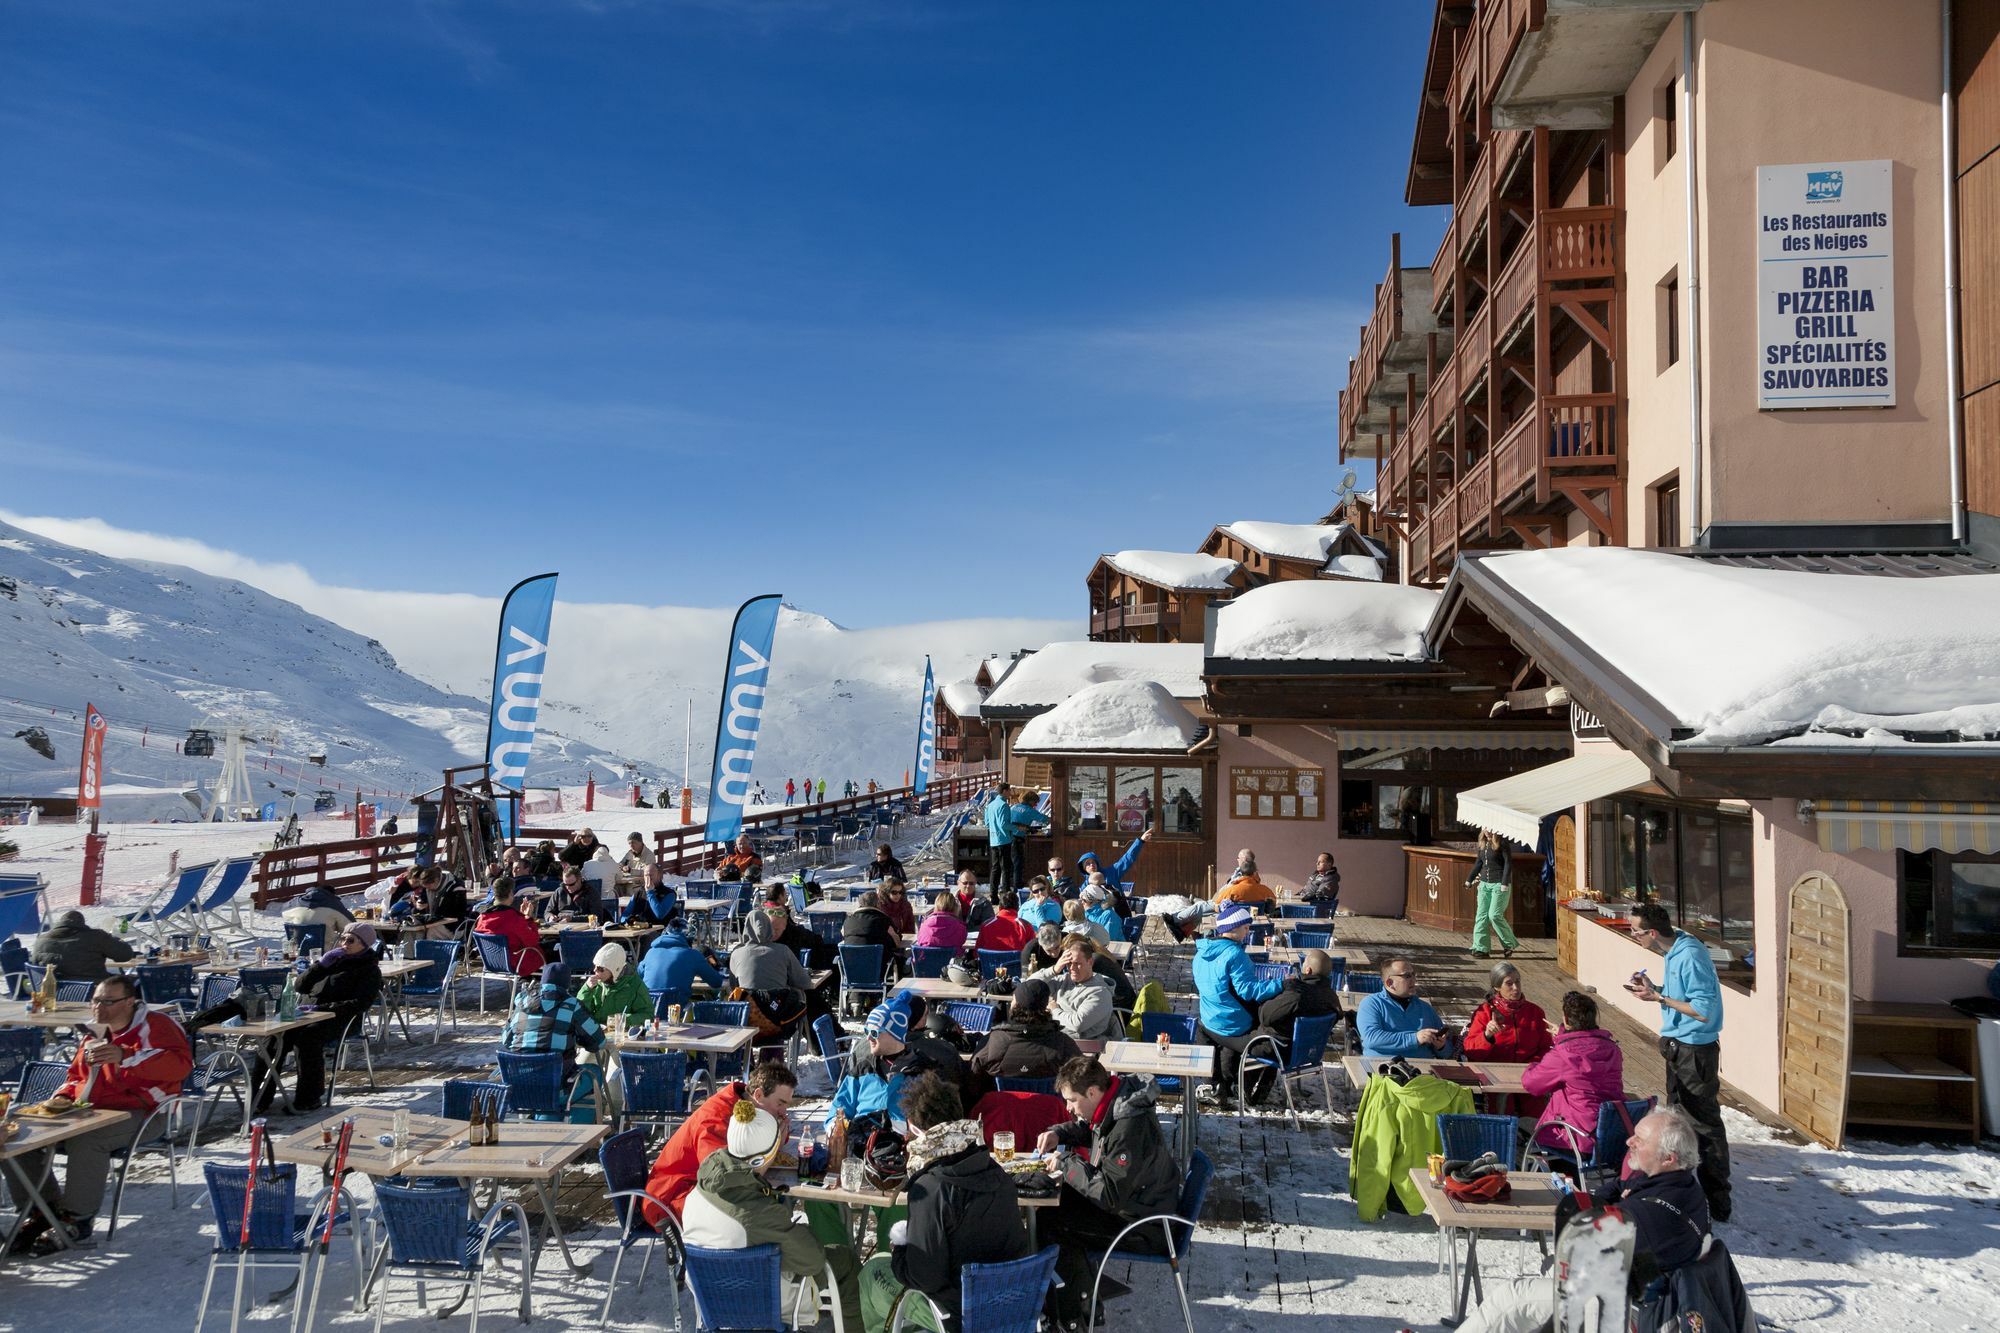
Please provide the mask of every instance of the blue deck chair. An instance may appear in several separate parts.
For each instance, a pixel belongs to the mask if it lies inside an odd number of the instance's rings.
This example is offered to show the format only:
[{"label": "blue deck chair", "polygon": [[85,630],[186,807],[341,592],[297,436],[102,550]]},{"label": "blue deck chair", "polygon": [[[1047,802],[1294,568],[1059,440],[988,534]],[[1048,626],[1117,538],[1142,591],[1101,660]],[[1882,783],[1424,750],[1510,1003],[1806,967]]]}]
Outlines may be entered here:
[{"label": "blue deck chair", "polygon": [[933,1009],[956,1022],[967,1035],[982,1037],[990,1033],[996,1012],[996,1005],[970,1001],[939,1000],[933,1003]]},{"label": "blue deck chair", "polygon": [[1291,1128],[1299,1129],[1299,1120],[1291,1084],[1297,1078],[1317,1074],[1321,1083],[1321,1095],[1332,1118],[1332,1100],[1324,1060],[1339,1014],[1327,1014],[1315,1017],[1299,1017],[1294,1020],[1292,1041],[1289,1047],[1282,1045],[1274,1034],[1267,1032],[1256,1035],[1247,1044],[1238,1068],[1237,1105],[1242,1108],[1246,1106],[1245,1091],[1251,1069],[1273,1069],[1284,1092]]},{"label": "blue deck chair", "polygon": [[885,996],[885,951],[882,945],[843,945],[838,946],[839,964],[841,973],[839,995],[841,1005],[845,1010],[853,996]]},{"label": "blue deck chair", "polygon": [[599,1160],[619,1231],[618,1243],[599,1326],[607,1322],[623,1259],[631,1247],[654,1242],[643,1253],[635,1295],[641,1292],[654,1249],[660,1250],[669,1271],[672,1328],[680,1328],[680,1290],[685,1281],[681,1238],[669,1211],[658,1225],[650,1221],[644,1205],[654,1201],[645,1188],[650,1174],[646,1136],[642,1130],[630,1129],[609,1137],[599,1147]]},{"label": "blue deck chair", "polygon": [[961,1323],[948,1324],[941,1310],[920,1290],[906,1287],[890,1310],[889,1333],[920,1326],[906,1321],[910,1311],[928,1305],[936,1328],[952,1327],[956,1333],[1033,1333],[1040,1328],[1043,1305],[1053,1281],[1058,1249],[1051,1245],[1040,1252],[1015,1261],[987,1264],[970,1264],[961,1269]]},{"label": "blue deck chair", "polygon": [[1318,909],[1311,903],[1302,903],[1283,902],[1278,904],[1278,916],[1282,919],[1309,919],[1318,916]]},{"label": "blue deck chair", "polygon": [[204,899],[189,909],[200,930],[214,935],[227,937],[241,944],[255,945],[256,937],[243,921],[239,896],[258,860],[256,855],[226,859]]},{"label": "blue deck chair", "polygon": [[1295,930],[1288,933],[1289,946],[1296,949],[1313,949],[1328,950],[1333,946],[1333,932],[1321,931],[1305,931]]},{"label": "blue deck chair", "polygon": [[1493,1152],[1504,1165],[1513,1167],[1517,1138],[1517,1120],[1510,1115],[1439,1113],[1436,1118],[1443,1156],[1450,1162],[1470,1161],[1488,1152]]},{"label": "blue deck chair", "polygon": [[473,1322],[476,1326],[488,1258],[503,1243],[517,1250],[521,1268],[519,1316],[524,1323],[531,1320],[532,1233],[520,1203],[498,1202],[480,1218],[472,1218],[470,1193],[459,1184],[394,1184],[384,1179],[375,1183],[375,1224],[387,1233],[386,1253],[377,1259],[383,1289],[377,1296],[377,1330],[382,1327],[390,1279],[399,1276],[418,1283],[420,1296],[424,1284],[436,1282],[467,1287],[474,1306]]},{"label": "blue deck chair", "polygon": [[361,1299],[361,1280],[366,1271],[358,1230],[352,1224],[353,1206],[343,1189],[337,1198],[321,1194],[304,1214],[298,1210],[296,1165],[282,1164],[258,1179],[252,1196],[248,1242],[242,1241],[245,1188],[250,1171],[248,1166],[210,1162],[202,1167],[217,1233],[198,1310],[196,1333],[203,1328],[218,1268],[228,1262],[236,1270],[230,1328],[235,1333],[246,1310],[245,1285],[249,1272],[259,1268],[291,1270],[296,1276],[289,1290],[295,1328],[301,1320],[297,1305],[306,1298],[308,1255],[325,1225],[324,1207],[335,1206],[334,1228],[346,1230],[353,1243],[357,1309]]},{"label": "blue deck chair", "polygon": [[1020,967],[1020,951],[978,949],[979,978],[983,981],[992,980],[1001,968],[1006,968],[1012,973],[1018,974]]},{"label": "blue deck chair", "polygon": [[[1197,1148],[1192,1153],[1175,1214],[1154,1214],[1127,1224],[1114,1238],[1111,1246],[1100,1254],[1094,1251],[1090,1255],[1098,1261],[1086,1313],[1085,1329],[1094,1326],[1105,1268],[1114,1259],[1129,1263],[1167,1265],[1171,1270],[1188,1333],[1196,1333],[1183,1268],[1190,1251],[1213,1171],[1207,1155]],[[1158,1224],[1166,1240],[1166,1254],[1140,1253],[1118,1249],[1121,1242],[1133,1231]]]},{"label": "blue deck chair", "polygon": [[122,918],[132,932],[153,945],[165,947],[169,933],[175,930],[193,930],[198,924],[191,914],[201,888],[217,863],[210,861],[182,868],[157,890],[140,911]]},{"label": "blue deck chair", "polygon": [[[428,963],[428,967],[409,976],[402,983],[401,994],[405,1000],[436,1000],[433,1043],[440,1041],[444,1019],[448,1011],[455,1030],[458,1024],[455,990],[459,951],[457,942],[448,940],[416,940],[410,945],[414,955]],[[406,1020],[403,1021],[406,1041],[410,1039]]]},{"label": "blue deck chair", "polygon": [[44,877],[39,874],[14,874],[0,875],[0,941],[16,935],[32,936],[41,933],[49,916]]}]

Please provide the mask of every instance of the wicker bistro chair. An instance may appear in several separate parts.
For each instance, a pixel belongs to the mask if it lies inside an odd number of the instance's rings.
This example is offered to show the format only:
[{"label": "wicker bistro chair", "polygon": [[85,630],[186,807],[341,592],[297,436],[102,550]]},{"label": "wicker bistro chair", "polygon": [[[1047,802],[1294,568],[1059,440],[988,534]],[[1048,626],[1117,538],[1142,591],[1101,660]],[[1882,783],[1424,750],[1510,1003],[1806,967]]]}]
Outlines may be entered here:
[{"label": "wicker bistro chair", "polygon": [[1295,930],[1287,933],[1290,947],[1303,950],[1308,949],[1330,950],[1333,946],[1333,933],[1326,931],[1311,931]]},{"label": "wicker bistro chair", "polygon": [[656,1052],[629,1050],[619,1056],[619,1077],[623,1098],[616,1122],[621,1132],[634,1124],[655,1125],[669,1133],[689,1115],[696,1103],[694,1089],[700,1087],[705,1095],[710,1080],[706,1069],[690,1070],[687,1051]]},{"label": "wicker bistro chair", "polygon": [[1655,1108],[1655,1098],[1600,1103],[1592,1151],[1582,1152],[1580,1128],[1560,1119],[1550,1120],[1566,1137],[1567,1147],[1550,1147],[1531,1142],[1523,1152],[1522,1165],[1525,1170],[1538,1164],[1542,1169],[1557,1171],[1580,1181],[1590,1172],[1607,1169],[1615,1173],[1624,1156],[1635,1125]]},{"label": "wicker bistro chair", "polygon": [[[1317,1075],[1321,1083],[1321,1096],[1332,1119],[1332,1099],[1324,1061],[1339,1014],[1326,1014],[1319,1017],[1296,1017],[1289,1049],[1268,1032],[1254,1036],[1246,1046],[1238,1067],[1237,1106],[1245,1108],[1247,1081],[1253,1069],[1275,1070],[1278,1085],[1283,1089],[1290,1124],[1293,1129],[1299,1128],[1299,1118],[1291,1084],[1295,1079]],[[1259,1054],[1261,1046],[1267,1053]]]},{"label": "wicker bistro chair", "polygon": [[[808,1322],[797,1308],[788,1322],[783,1307],[781,1260],[778,1246],[767,1244],[735,1250],[719,1250],[687,1245],[682,1246],[687,1282],[695,1301],[697,1333],[785,1333],[789,1330],[807,1330],[816,1326],[819,1312],[814,1309]],[[820,1285],[828,1293],[838,1292],[830,1262]],[[836,1295],[833,1307],[835,1333],[846,1333]]]},{"label": "wicker bistro chair", "polygon": [[846,1010],[853,996],[886,995],[885,969],[886,961],[884,946],[878,945],[843,945],[838,950],[841,975],[839,996],[841,1007]]},{"label": "wicker bistro chair", "polygon": [[442,1085],[440,1095],[440,1117],[453,1120],[467,1120],[476,1101],[485,1111],[499,1119],[504,1119],[508,1113],[510,1088],[506,1083],[468,1079],[447,1079]]},{"label": "wicker bistro chair", "polygon": [[352,1241],[356,1285],[355,1308],[359,1309],[366,1266],[358,1230],[353,1225],[354,1208],[344,1189],[336,1196],[321,1192],[304,1214],[298,1210],[296,1166],[285,1163],[258,1180],[251,1202],[248,1242],[243,1240],[243,1206],[249,1166],[205,1162],[203,1172],[217,1233],[198,1310],[196,1333],[204,1326],[218,1269],[226,1263],[235,1269],[230,1328],[235,1333],[248,1307],[244,1288],[250,1271],[261,1268],[291,1270],[296,1278],[289,1289],[294,1329],[300,1325],[299,1303],[306,1299],[310,1249],[325,1226],[325,1208],[335,1207],[334,1229],[345,1229]]},{"label": "wicker bistro chair", "polygon": [[952,1019],[967,1035],[983,1038],[991,1032],[996,1013],[996,1005],[972,1001],[960,1001],[938,1000],[931,1005],[934,1010]]},{"label": "wicker bistro chair", "polygon": [[0,1088],[4,1088],[17,1082],[30,1064],[41,1061],[45,1042],[45,1034],[40,1028],[0,1028]]},{"label": "wicker bistro chair", "polygon": [[300,955],[316,955],[325,951],[327,947],[327,925],[323,922],[305,922],[301,923],[285,923],[284,928],[285,937]]},{"label": "wicker bistro chair", "polygon": [[1319,910],[1315,904],[1299,902],[1282,902],[1277,905],[1279,919],[1305,919],[1314,918],[1319,915]]},{"label": "wicker bistro chair", "polygon": [[[1099,1304],[1098,1295],[1106,1268],[1114,1259],[1130,1263],[1166,1265],[1170,1268],[1188,1333],[1196,1333],[1183,1270],[1213,1172],[1209,1158],[1198,1148],[1191,1155],[1176,1213],[1152,1215],[1132,1222],[1121,1230],[1098,1260],[1086,1313],[1085,1328],[1094,1327]],[[1165,1235],[1166,1254],[1160,1255],[1119,1249],[1126,1237],[1136,1231],[1157,1224]]]},{"label": "wicker bistro chair", "polygon": [[995,1076],[994,1082],[996,1091],[1033,1093],[1053,1096],[1058,1095],[1055,1077],[1036,1078]]},{"label": "wicker bistro chair", "polygon": [[[383,1290],[376,1296],[376,1331],[382,1330],[390,1281],[399,1275],[417,1283],[420,1302],[426,1284],[436,1282],[464,1287],[472,1300],[471,1328],[477,1329],[488,1258],[503,1244],[517,1251],[521,1267],[519,1317],[530,1322],[533,1260],[532,1235],[524,1210],[517,1202],[499,1202],[475,1220],[471,1215],[469,1193],[462,1185],[394,1184],[384,1179],[375,1183],[375,1207],[370,1228],[386,1236],[377,1244],[377,1265]],[[466,1296],[461,1295],[459,1302],[439,1314],[441,1318],[455,1312]]]},{"label": "wicker bistro chair", "polygon": [[1471,1161],[1490,1151],[1504,1164],[1513,1166],[1517,1140],[1517,1120],[1509,1115],[1440,1113],[1436,1117],[1442,1153],[1447,1161]]},{"label": "wicker bistro chair", "polygon": [[596,954],[604,942],[603,930],[566,930],[559,932],[557,940],[559,961],[568,969],[574,982],[579,985],[590,976]]},{"label": "wicker bistro chair", "polygon": [[660,1250],[669,1272],[669,1299],[672,1310],[672,1328],[681,1328],[680,1292],[686,1280],[682,1238],[669,1210],[658,1224],[651,1221],[643,1204],[655,1202],[645,1188],[649,1175],[648,1147],[644,1131],[631,1128],[607,1138],[599,1147],[599,1160],[620,1233],[599,1326],[607,1323],[623,1259],[632,1247],[653,1242],[644,1250],[634,1295],[641,1293],[654,1250]]},{"label": "wicker bistro chair", "polygon": [[942,978],[946,968],[957,955],[957,951],[941,947],[912,947],[909,952],[912,976],[920,978]]},{"label": "wicker bistro chair", "polygon": [[[687,1022],[692,1023],[728,1027],[745,1027],[749,1025],[749,1001],[715,1000],[695,1001],[686,1007]],[[716,1057],[712,1065],[717,1080],[743,1078],[747,1072],[749,1053],[740,1051],[734,1054]]]},{"label": "wicker bistro chair", "polygon": [[1018,975],[1020,968],[1020,951],[981,949],[977,951],[980,981],[992,980],[1000,969],[1006,969]]},{"label": "wicker bistro chair", "polygon": [[149,1006],[160,1007],[172,1005],[184,1008],[194,1005],[198,998],[196,975],[193,964],[143,964],[135,969],[136,981],[142,1000]]},{"label": "wicker bistro chair", "polygon": [[529,980],[517,974],[509,963],[507,941],[503,936],[475,931],[470,935],[483,970],[472,979],[478,984],[480,1014],[486,1013],[486,996],[488,983],[503,982],[506,987],[506,1000],[501,1012],[509,1012],[518,992]]},{"label": "wicker bistro chair", "polygon": [[[448,940],[414,940],[410,946],[415,956],[429,963],[428,967],[407,977],[402,984],[401,993],[405,1001],[414,1000],[435,1001],[434,1044],[441,1040],[444,1020],[448,1011],[454,1030],[458,1022],[455,989],[460,954],[457,942]],[[405,1018],[404,1031],[406,1040],[410,1039]]]},{"label": "wicker bistro chair", "polygon": [[566,1119],[583,1080],[578,1079],[572,1087],[565,1089],[564,1056],[559,1052],[521,1053],[502,1050],[497,1053],[500,1076],[508,1091],[506,1110],[537,1119]]},{"label": "wicker bistro chair", "polygon": [[[1038,1333],[1044,1304],[1053,1282],[1058,1249],[1050,1245],[1038,1253],[1014,1261],[990,1264],[970,1264],[960,1271],[962,1322],[952,1326],[956,1333]],[[905,1328],[909,1310],[919,1302],[930,1307],[935,1327],[948,1327],[944,1315],[925,1293],[908,1287],[898,1297],[890,1312],[889,1333],[900,1333]]]},{"label": "wicker bistro chair", "polygon": [[1260,981],[1274,980],[1282,984],[1298,973],[1296,966],[1288,963],[1253,963],[1252,966],[1256,979]]}]

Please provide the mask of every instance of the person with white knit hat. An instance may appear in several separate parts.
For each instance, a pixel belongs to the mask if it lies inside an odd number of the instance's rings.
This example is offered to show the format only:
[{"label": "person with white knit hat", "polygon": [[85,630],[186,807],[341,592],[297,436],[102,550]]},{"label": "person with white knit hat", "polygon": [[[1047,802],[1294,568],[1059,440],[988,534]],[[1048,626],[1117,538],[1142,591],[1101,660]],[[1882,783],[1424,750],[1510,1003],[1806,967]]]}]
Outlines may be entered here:
[{"label": "person with white knit hat", "polygon": [[651,996],[637,973],[627,968],[628,954],[624,947],[614,942],[606,942],[594,955],[591,973],[578,992],[579,1001],[599,1023],[608,1025],[612,1013],[624,1013],[627,1024],[636,1026],[654,1018],[655,1007]]},{"label": "person with white knit hat", "polygon": [[782,1273],[789,1279],[811,1278],[823,1285],[830,1266],[839,1295],[843,1327],[858,1331],[862,1326],[858,1284],[859,1262],[847,1244],[823,1245],[806,1222],[794,1220],[792,1203],[765,1179],[774,1150],[783,1144],[786,1131],[777,1118],[746,1097],[732,1108],[723,1151],[711,1153],[703,1162],[683,1209],[681,1234],[687,1244],[705,1248],[735,1250],[769,1243],[780,1248]]}]

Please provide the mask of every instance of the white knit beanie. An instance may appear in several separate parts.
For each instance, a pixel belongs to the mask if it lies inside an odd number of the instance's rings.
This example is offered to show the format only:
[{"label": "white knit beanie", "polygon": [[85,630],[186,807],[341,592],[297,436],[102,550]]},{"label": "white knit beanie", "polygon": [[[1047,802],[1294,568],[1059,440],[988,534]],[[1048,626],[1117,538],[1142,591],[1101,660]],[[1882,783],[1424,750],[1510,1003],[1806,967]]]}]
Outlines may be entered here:
[{"label": "white knit beanie", "polygon": [[593,964],[597,967],[603,968],[615,977],[621,974],[627,962],[627,953],[623,946],[613,942],[607,942],[593,955]]},{"label": "white knit beanie", "polygon": [[741,1159],[760,1157],[769,1152],[778,1142],[779,1128],[777,1119],[746,1096],[739,1100],[732,1109],[726,1135],[726,1149],[732,1156]]}]

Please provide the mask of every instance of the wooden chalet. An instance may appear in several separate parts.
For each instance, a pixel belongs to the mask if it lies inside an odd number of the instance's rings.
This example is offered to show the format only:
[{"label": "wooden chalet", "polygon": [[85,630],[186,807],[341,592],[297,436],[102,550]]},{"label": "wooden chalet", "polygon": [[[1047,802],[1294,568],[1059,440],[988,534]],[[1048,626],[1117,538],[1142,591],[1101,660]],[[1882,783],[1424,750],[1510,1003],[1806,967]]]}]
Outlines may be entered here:
[{"label": "wooden chalet", "polygon": [[1327,577],[1357,577],[1374,581],[1383,578],[1385,549],[1350,525],[1335,523],[1300,524],[1257,521],[1241,521],[1216,526],[1199,548],[1206,555],[1237,561],[1245,573],[1239,586],[1245,590],[1278,581]]},{"label": "wooden chalet", "polygon": [[972,679],[947,682],[937,689],[935,701],[936,737],[936,758],[939,765],[969,765],[983,768],[989,764],[995,752],[991,730],[981,718],[980,709],[985,693]]},{"label": "wooden chalet", "polygon": [[1208,603],[1217,596],[1227,596],[1248,586],[1246,571],[1237,560],[1207,555],[1157,551],[1124,551],[1100,557],[1088,575],[1091,639],[1109,642],[1178,643],[1200,642]]}]

